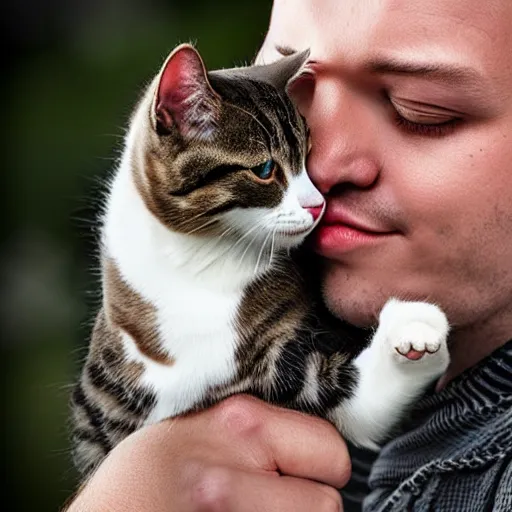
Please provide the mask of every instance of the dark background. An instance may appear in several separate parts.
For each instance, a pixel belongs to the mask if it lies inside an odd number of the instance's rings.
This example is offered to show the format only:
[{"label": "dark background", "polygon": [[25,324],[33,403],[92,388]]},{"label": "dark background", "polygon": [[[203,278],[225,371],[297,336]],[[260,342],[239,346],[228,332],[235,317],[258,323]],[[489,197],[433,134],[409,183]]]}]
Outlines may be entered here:
[{"label": "dark background", "polygon": [[2,486],[7,510],[57,511],[74,487],[76,478],[69,461],[67,433],[67,407],[69,387],[78,371],[93,316],[99,301],[95,219],[101,192],[101,184],[113,166],[120,151],[127,118],[145,83],[156,73],[166,56],[179,42],[195,42],[209,68],[228,67],[250,62],[265,36],[272,0],[245,2],[238,0],[19,0],[4,11],[2,33],[8,37],[2,64],[2,158],[0,213],[3,217],[0,268],[1,375],[4,379],[3,434],[4,468]]}]

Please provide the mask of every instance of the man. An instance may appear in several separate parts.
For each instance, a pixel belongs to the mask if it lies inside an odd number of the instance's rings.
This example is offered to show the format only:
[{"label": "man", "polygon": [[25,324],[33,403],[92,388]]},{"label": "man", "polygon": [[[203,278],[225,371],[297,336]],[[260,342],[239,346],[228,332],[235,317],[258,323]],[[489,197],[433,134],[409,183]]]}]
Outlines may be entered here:
[{"label": "man", "polygon": [[[445,310],[454,329],[450,340],[452,364],[434,392],[419,404],[402,434],[383,448],[373,468],[365,510],[512,510],[512,345],[506,342],[512,337],[512,30],[512,1],[503,0],[275,0],[269,32],[257,60],[268,62],[283,54],[310,47],[313,79],[299,86],[295,96],[310,125],[313,144],[308,166],[313,181],[328,200],[327,218],[316,239],[316,250],[327,260],[324,281],[325,299],[332,311],[357,325],[369,325],[389,295],[434,301]],[[281,410],[247,397],[234,397],[209,410],[140,430],[116,448],[69,510],[135,510],[308,511],[339,510],[342,502],[338,491],[350,478],[350,463],[344,443],[328,423],[291,411]]]}]

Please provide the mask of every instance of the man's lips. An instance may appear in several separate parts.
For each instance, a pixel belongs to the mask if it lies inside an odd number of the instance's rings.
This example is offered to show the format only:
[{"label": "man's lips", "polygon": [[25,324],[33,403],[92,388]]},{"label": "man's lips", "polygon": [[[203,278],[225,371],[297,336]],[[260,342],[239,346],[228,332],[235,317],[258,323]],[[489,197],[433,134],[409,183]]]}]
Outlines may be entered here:
[{"label": "man's lips", "polygon": [[372,235],[379,235],[395,233],[397,230],[387,228],[378,225],[377,223],[359,219],[352,214],[344,210],[337,208],[327,208],[327,209],[320,223],[320,227],[325,226],[343,225],[350,228]]},{"label": "man's lips", "polygon": [[312,241],[314,249],[323,256],[336,258],[336,257],[360,247],[370,246],[383,241],[391,236],[399,233],[396,229],[392,229],[376,221],[369,221],[358,217],[344,209],[337,207],[333,208],[328,206],[326,213],[321,220],[319,225],[312,234]]}]

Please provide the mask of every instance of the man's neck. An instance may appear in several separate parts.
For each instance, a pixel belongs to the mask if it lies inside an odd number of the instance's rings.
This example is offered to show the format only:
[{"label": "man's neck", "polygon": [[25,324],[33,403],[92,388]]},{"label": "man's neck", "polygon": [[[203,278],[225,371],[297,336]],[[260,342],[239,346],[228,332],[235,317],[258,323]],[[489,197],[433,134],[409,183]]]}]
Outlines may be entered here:
[{"label": "man's neck", "polygon": [[469,368],[473,367],[489,355],[509,341],[512,337],[512,320],[507,316],[506,318],[496,319],[461,329],[454,330],[449,339],[449,347],[451,358],[451,362],[447,371],[439,380],[436,387],[437,392],[443,389],[449,382]]}]

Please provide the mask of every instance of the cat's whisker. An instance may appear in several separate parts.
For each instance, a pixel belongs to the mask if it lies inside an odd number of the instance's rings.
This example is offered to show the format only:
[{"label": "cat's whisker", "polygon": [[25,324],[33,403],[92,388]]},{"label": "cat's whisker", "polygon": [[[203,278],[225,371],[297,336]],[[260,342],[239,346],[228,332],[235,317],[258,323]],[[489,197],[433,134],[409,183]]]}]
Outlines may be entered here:
[{"label": "cat's whisker", "polygon": [[[237,269],[240,268],[245,256],[252,245],[257,239],[259,233],[256,233],[256,234],[247,245],[245,249],[240,258],[239,263],[237,267]],[[253,230],[257,227],[259,227],[262,225],[259,223],[250,231],[255,231]]]},{"label": "cat's whisker", "polygon": [[245,256],[250,248],[257,238],[257,235],[251,239],[246,246],[244,251],[241,255],[237,268],[240,268]]},{"label": "cat's whisker", "polygon": [[[235,231],[235,229],[233,228],[227,229],[229,230],[224,231],[217,241],[217,245],[221,245],[221,238],[229,234],[230,233]],[[232,252],[233,246],[228,245],[230,246],[225,246],[225,248],[219,256],[219,257],[223,257],[228,254]]]},{"label": "cat's whisker", "polygon": [[208,262],[201,267],[196,270],[195,275],[197,276],[203,273],[213,266],[212,265],[216,263],[219,259],[219,257],[215,257],[217,258],[213,258]]},{"label": "cat's whisker", "polygon": [[[233,251],[233,249],[237,246],[249,235],[262,226],[262,221],[260,221],[241,237],[234,245],[230,246],[224,251],[220,254],[217,255],[217,257],[213,258],[199,269],[196,273],[197,276],[209,268],[226,254]],[[257,239],[257,234],[248,244],[243,253],[239,261],[239,266],[248,250],[253,243]],[[220,244],[221,238],[230,232],[234,231],[234,227],[229,227],[216,239],[216,243]]]},{"label": "cat's whisker", "polygon": [[[217,257],[212,258],[207,264],[202,266],[195,274],[198,275],[209,269],[212,265],[225,256],[231,249],[229,246],[227,249],[217,255]],[[229,227],[223,231],[220,236],[216,238],[215,243],[218,245],[220,245],[222,237],[235,230],[233,227]]]},{"label": "cat's whisker", "polygon": [[[220,260],[226,254],[230,252],[252,233],[259,228],[261,228],[265,221],[265,219],[262,220],[264,221],[260,221],[241,237],[237,241],[234,245],[230,246],[224,251],[208,261],[196,270],[195,274],[199,275],[210,268],[214,264]],[[220,236],[216,238],[214,243],[218,245],[221,243],[221,239],[229,233],[236,229],[233,227],[229,227],[223,231]],[[258,236],[256,235],[248,244],[245,248],[243,253],[239,261],[239,267],[244,257]],[[208,224],[209,223],[204,223],[203,227]]]},{"label": "cat's whisker", "polygon": [[[199,213],[193,217],[192,217],[181,222],[180,227],[183,228],[192,223],[198,219],[206,215],[210,214],[213,208],[212,208]],[[218,220],[218,217],[215,217],[216,220]]]},{"label": "cat's whisker", "polygon": [[253,274],[254,275],[256,275],[258,270],[260,261],[263,253],[265,249],[267,242],[270,237],[272,233],[273,232],[269,232],[265,238],[263,242],[262,246],[258,255],[258,256]]},{"label": "cat's whisker", "polygon": [[213,218],[215,219],[211,219],[200,226],[199,226],[191,231],[187,232],[186,235],[190,235],[212,224],[218,221],[216,220],[218,219]]},{"label": "cat's whisker", "polygon": [[238,241],[231,247],[232,250],[236,248],[243,240],[257,229],[262,225],[261,221],[256,224],[244,234],[240,237]]},{"label": "cat's whisker", "polygon": [[225,236],[231,232],[235,230],[234,229],[233,227],[229,227],[221,233],[217,239],[217,243],[220,243],[221,241],[224,237]]},{"label": "cat's whisker", "polygon": [[189,219],[185,219],[181,224],[180,227],[185,227],[188,225],[189,225],[198,219],[208,214],[209,212],[209,210],[208,210],[200,213]]},{"label": "cat's whisker", "polygon": [[270,255],[268,265],[268,267],[270,267],[272,263],[273,253],[274,255],[275,239],[275,233],[276,235],[277,228],[274,228],[272,232],[272,236],[271,245]]}]

